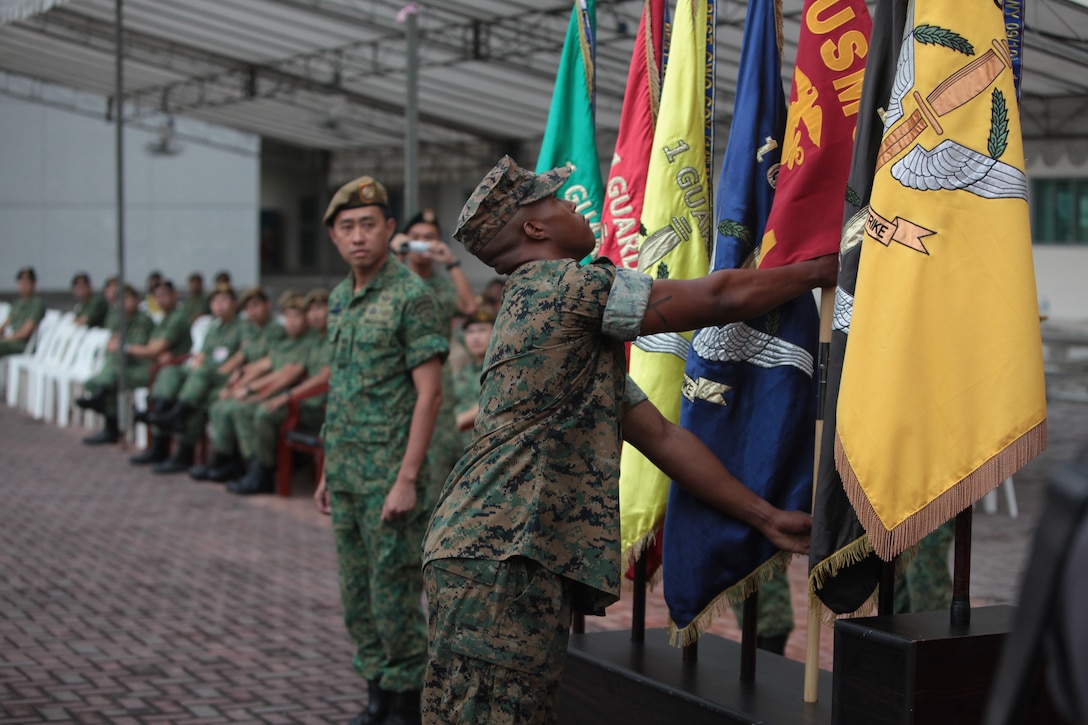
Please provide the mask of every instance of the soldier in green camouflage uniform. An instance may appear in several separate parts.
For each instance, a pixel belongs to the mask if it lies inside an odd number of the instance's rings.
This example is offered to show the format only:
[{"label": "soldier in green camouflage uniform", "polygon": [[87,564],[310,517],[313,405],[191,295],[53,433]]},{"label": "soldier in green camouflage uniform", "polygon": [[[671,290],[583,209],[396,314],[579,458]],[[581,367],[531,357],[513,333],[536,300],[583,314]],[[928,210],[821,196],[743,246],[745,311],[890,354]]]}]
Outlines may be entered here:
[{"label": "soldier in green camouflage uniform", "polygon": [[466,450],[473,440],[473,428],[477,412],[481,389],[480,379],[483,372],[483,361],[491,336],[495,319],[494,309],[488,305],[484,305],[468,316],[463,329],[464,346],[468,354],[464,364],[454,377],[456,426],[460,432],[462,448]]},{"label": "soldier in green camouflage uniform", "polygon": [[[164,316],[152,331],[150,339],[146,344],[126,343],[127,354],[148,360],[152,363],[164,364],[169,362],[174,358],[188,354],[191,350],[192,342],[190,334],[191,324],[177,304],[177,294],[171,280],[163,280],[155,289],[154,295],[158,307],[163,312]],[[152,430],[151,443],[147,450],[130,458],[130,462],[136,465],[156,464],[166,460],[169,455],[169,437],[159,434]],[[151,397],[148,404],[155,402],[154,410],[162,409],[163,400]],[[164,367],[159,371],[169,369]]]},{"label": "soldier in green camouflage uniform", "polygon": [[[304,372],[304,365],[311,347],[312,334],[307,326],[305,299],[297,293],[289,292],[281,296],[280,307],[283,314],[286,337],[276,343],[266,357],[251,364],[248,374],[257,374],[231,390],[230,394],[212,403],[209,409],[209,417],[211,432],[210,440],[216,456],[221,459],[229,459],[239,453],[252,462],[256,445],[255,415],[260,403],[298,380]],[[213,472],[208,472],[212,480],[217,480]]]},{"label": "soldier in green camouflage uniform", "polygon": [[[174,406],[174,429],[182,427],[204,431],[210,407],[217,400],[225,400],[267,371],[255,363],[267,360],[271,347],[286,337],[285,328],[273,320],[268,296],[261,287],[246,289],[239,301],[239,308],[245,312],[247,319],[241,322],[241,345],[222,367],[221,372],[228,377],[224,384],[211,391],[184,391],[179,398],[180,407]],[[195,480],[212,480],[220,482],[234,480],[245,473],[235,448],[230,454],[213,454],[207,463],[191,467],[188,474]]]},{"label": "soldier in green camouflage uniform", "polygon": [[210,299],[204,292],[202,276],[198,273],[192,273],[188,280],[188,286],[189,294],[184,303],[180,306],[183,314],[190,324],[201,316],[210,313]]},{"label": "soldier in green camouflage uniform", "polygon": [[29,339],[45,314],[45,305],[41,298],[34,294],[36,283],[36,273],[32,267],[26,267],[19,270],[16,275],[20,298],[11,305],[7,320],[0,325],[0,357],[23,353]]},{"label": "soldier in green camouflage uniform", "polygon": [[[441,230],[433,210],[425,208],[405,225],[404,232],[394,237],[391,246],[400,261],[406,264],[411,271],[424,280],[436,300],[448,331],[455,315],[472,313],[476,304],[471,287],[461,268],[461,263],[441,238]],[[456,398],[451,363],[447,358],[442,367],[443,400],[428,453],[428,462],[431,473],[431,487],[428,491],[427,506],[432,506],[445,479],[459,458],[463,449],[455,420]],[[411,251],[408,245],[409,241],[423,241],[430,244],[429,252]],[[448,276],[434,270],[435,263],[445,266]]]},{"label": "soldier in green camouflage uniform", "polygon": [[93,292],[89,276],[86,272],[80,272],[73,276],[71,287],[77,302],[73,310],[76,317],[76,323],[89,327],[105,327],[109,306],[104,295]]},{"label": "soldier in green camouflage uniform", "polygon": [[[81,408],[97,411],[105,416],[105,425],[98,434],[84,438],[83,443],[90,445],[116,443],[120,436],[117,417],[117,393],[119,366],[124,359],[126,385],[129,389],[148,385],[150,375],[150,361],[123,354],[120,349],[120,315],[111,315],[110,329],[113,333],[108,343],[105,363],[101,371],[84,382],[85,395],[76,401]],[[142,344],[149,340],[154,324],[150,317],[138,309],[141,295],[130,285],[126,284],[123,297],[123,306],[127,325],[125,331],[125,343]]]},{"label": "soldier in green camouflage uniform", "polygon": [[228,286],[215,288],[209,300],[215,320],[208,330],[200,351],[183,364],[168,366],[159,370],[152,389],[146,421],[153,425],[153,439],[169,440],[173,432],[178,434],[174,454],[151,469],[155,474],[171,474],[185,471],[192,465],[193,452],[203,430],[204,416],[192,414],[206,404],[211,394],[224,384],[227,376],[224,366],[241,344],[241,324],[236,316],[235,292]]},{"label": "soldier in green camouflage uniform", "polygon": [[902,613],[949,610],[952,602],[952,581],[949,564],[950,549],[955,536],[954,520],[950,520],[922,539],[917,548],[915,554],[895,582],[894,601],[893,607],[896,614]]},{"label": "soldier in green camouflage uniform", "polygon": [[273,492],[275,488],[275,476],[279,430],[288,417],[289,401],[299,398],[299,424],[302,429],[317,431],[323,425],[326,394],[309,396],[309,392],[327,384],[329,379],[329,350],[327,330],[328,293],[322,289],[314,289],[305,297],[307,323],[310,331],[307,340],[307,349],[304,369],[299,373],[298,378],[307,377],[297,384],[293,381],[281,391],[266,390],[255,397],[261,401],[254,412],[252,439],[246,435],[238,435],[242,456],[251,460],[250,468],[245,477],[227,485],[228,492],[244,495]]},{"label": "soldier in green camouflage uniform", "polygon": [[583,267],[576,262],[592,250],[596,241],[586,219],[569,203],[554,196],[569,176],[569,168],[532,175],[504,156],[467,201],[454,236],[486,264],[509,276],[487,354],[474,440],[445,485],[424,543],[424,575],[430,611],[430,646],[424,698],[424,720],[436,723],[553,722],[572,612],[598,613],[619,598],[618,478],[621,420],[623,437],[681,485],[728,514],[755,527],[782,549],[807,552],[808,515],[776,510],[736,480],[692,433],[666,421],[633,383],[626,380],[623,341],[644,334],[686,330],[752,317],[808,290],[834,281],[834,258],[771,270],[728,270],[696,280],[656,280],[601,259]]},{"label": "soldier in green camouflage uniform", "polygon": [[326,448],[325,475],[315,495],[319,508],[330,502],[337,550],[345,623],[355,646],[354,669],[368,682],[368,707],[351,722],[394,725],[419,722],[419,697],[426,660],[426,628],[421,608],[420,545],[428,514],[426,494],[430,477],[426,457],[441,402],[441,364],[448,351],[448,328],[424,282],[388,255],[395,226],[384,187],[368,176],[345,184],[333,197],[323,218],[332,240],[352,271],[329,297],[330,384],[323,436]]}]

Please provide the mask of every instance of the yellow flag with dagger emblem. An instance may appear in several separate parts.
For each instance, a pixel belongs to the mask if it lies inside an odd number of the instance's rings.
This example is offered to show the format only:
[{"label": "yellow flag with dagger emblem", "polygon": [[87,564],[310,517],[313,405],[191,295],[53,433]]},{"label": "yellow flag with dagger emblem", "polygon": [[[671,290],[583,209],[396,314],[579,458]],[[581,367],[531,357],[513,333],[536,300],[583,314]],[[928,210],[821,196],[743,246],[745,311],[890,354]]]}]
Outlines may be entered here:
[{"label": "yellow flag with dagger emblem", "polygon": [[1023,152],[1016,89],[1001,7],[990,3],[955,3],[944,0],[919,0],[911,3],[891,97],[885,110],[884,128],[865,231],[837,409],[836,464],[849,497],[878,555],[888,560],[998,486],[1046,447],[1046,403]]}]

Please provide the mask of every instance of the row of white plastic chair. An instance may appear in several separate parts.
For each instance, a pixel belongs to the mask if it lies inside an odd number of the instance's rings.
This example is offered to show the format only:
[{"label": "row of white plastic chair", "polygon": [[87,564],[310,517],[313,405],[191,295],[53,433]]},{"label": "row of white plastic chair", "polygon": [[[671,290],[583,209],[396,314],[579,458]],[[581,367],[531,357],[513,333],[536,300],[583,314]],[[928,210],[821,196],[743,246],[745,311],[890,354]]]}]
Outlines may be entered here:
[{"label": "row of white plastic chair", "polygon": [[74,314],[49,310],[38,327],[36,343],[30,352],[8,358],[7,380],[7,405],[21,408],[37,419],[54,422],[62,428],[71,422],[73,402],[85,381],[99,371],[104,363],[110,331],[99,328],[89,328],[76,324]]},{"label": "row of white plastic chair", "polygon": [[[7,373],[0,376],[0,382],[6,382],[6,399],[9,407],[17,407],[29,413],[32,417],[65,427],[71,423],[74,402],[86,380],[101,370],[106,358],[106,348],[111,335],[110,331],[100,328],[88,328],[75,324],[75,314],[48,310],[28,344],[24,354],[6,357]],[[214,319],[209,314],[196,319],[191,327],[192,351],[200,349]],[[147,389],[136,389],[133,393],[137,405],[146,400]]]}]

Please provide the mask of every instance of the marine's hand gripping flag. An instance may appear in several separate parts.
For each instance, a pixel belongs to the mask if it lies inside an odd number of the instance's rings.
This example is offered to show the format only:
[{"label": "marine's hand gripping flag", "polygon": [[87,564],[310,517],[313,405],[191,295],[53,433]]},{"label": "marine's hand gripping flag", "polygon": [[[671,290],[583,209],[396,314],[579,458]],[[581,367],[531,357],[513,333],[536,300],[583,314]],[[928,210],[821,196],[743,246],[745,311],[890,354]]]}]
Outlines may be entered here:
[{"label": "marine's hand gripping flag", "polygon": [[1022,145],[1015,86],[1001,8],[991,3],[956,3],[920,0],[912,5],[885,122],[862,249],[837,408],[836,462],[848,495],[878,555],[887,561],[989,492],[1046,447],[1046,405]]}]

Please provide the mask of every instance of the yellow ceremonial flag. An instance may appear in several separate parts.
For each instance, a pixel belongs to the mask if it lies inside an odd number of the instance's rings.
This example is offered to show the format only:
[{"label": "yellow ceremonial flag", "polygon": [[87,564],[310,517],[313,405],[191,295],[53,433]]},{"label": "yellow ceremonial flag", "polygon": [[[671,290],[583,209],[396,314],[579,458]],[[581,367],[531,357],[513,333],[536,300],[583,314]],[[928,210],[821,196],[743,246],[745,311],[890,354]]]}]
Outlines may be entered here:
[{"label": "yellow ceremonial flag", "polygon": [[[710,178],[713,108],[714,0],[679,0],[671,33],[669,57],[662,86],[660,108],[648,170],[641,224],[638,269],[656,278],[689,279],[707,274],[712,220]],[[621,460],[620,499],[622,548],[628,559],[642,552],[663,520],[670,480],[630,445],[624,447]],[[631,347],[630,374],[666,418],[678,422],[682,379],[692,334],[669,333],[639,338]]]},{"label": "yellow ceremonial flag", "polygon": [[1045,389],[1018,103],[1000,4],[919,0],[910,7],[878,159],[862,249],[837,408],[836,463],[848,495],[878,555],[887,561],[988,493],[1046,447]]}]

